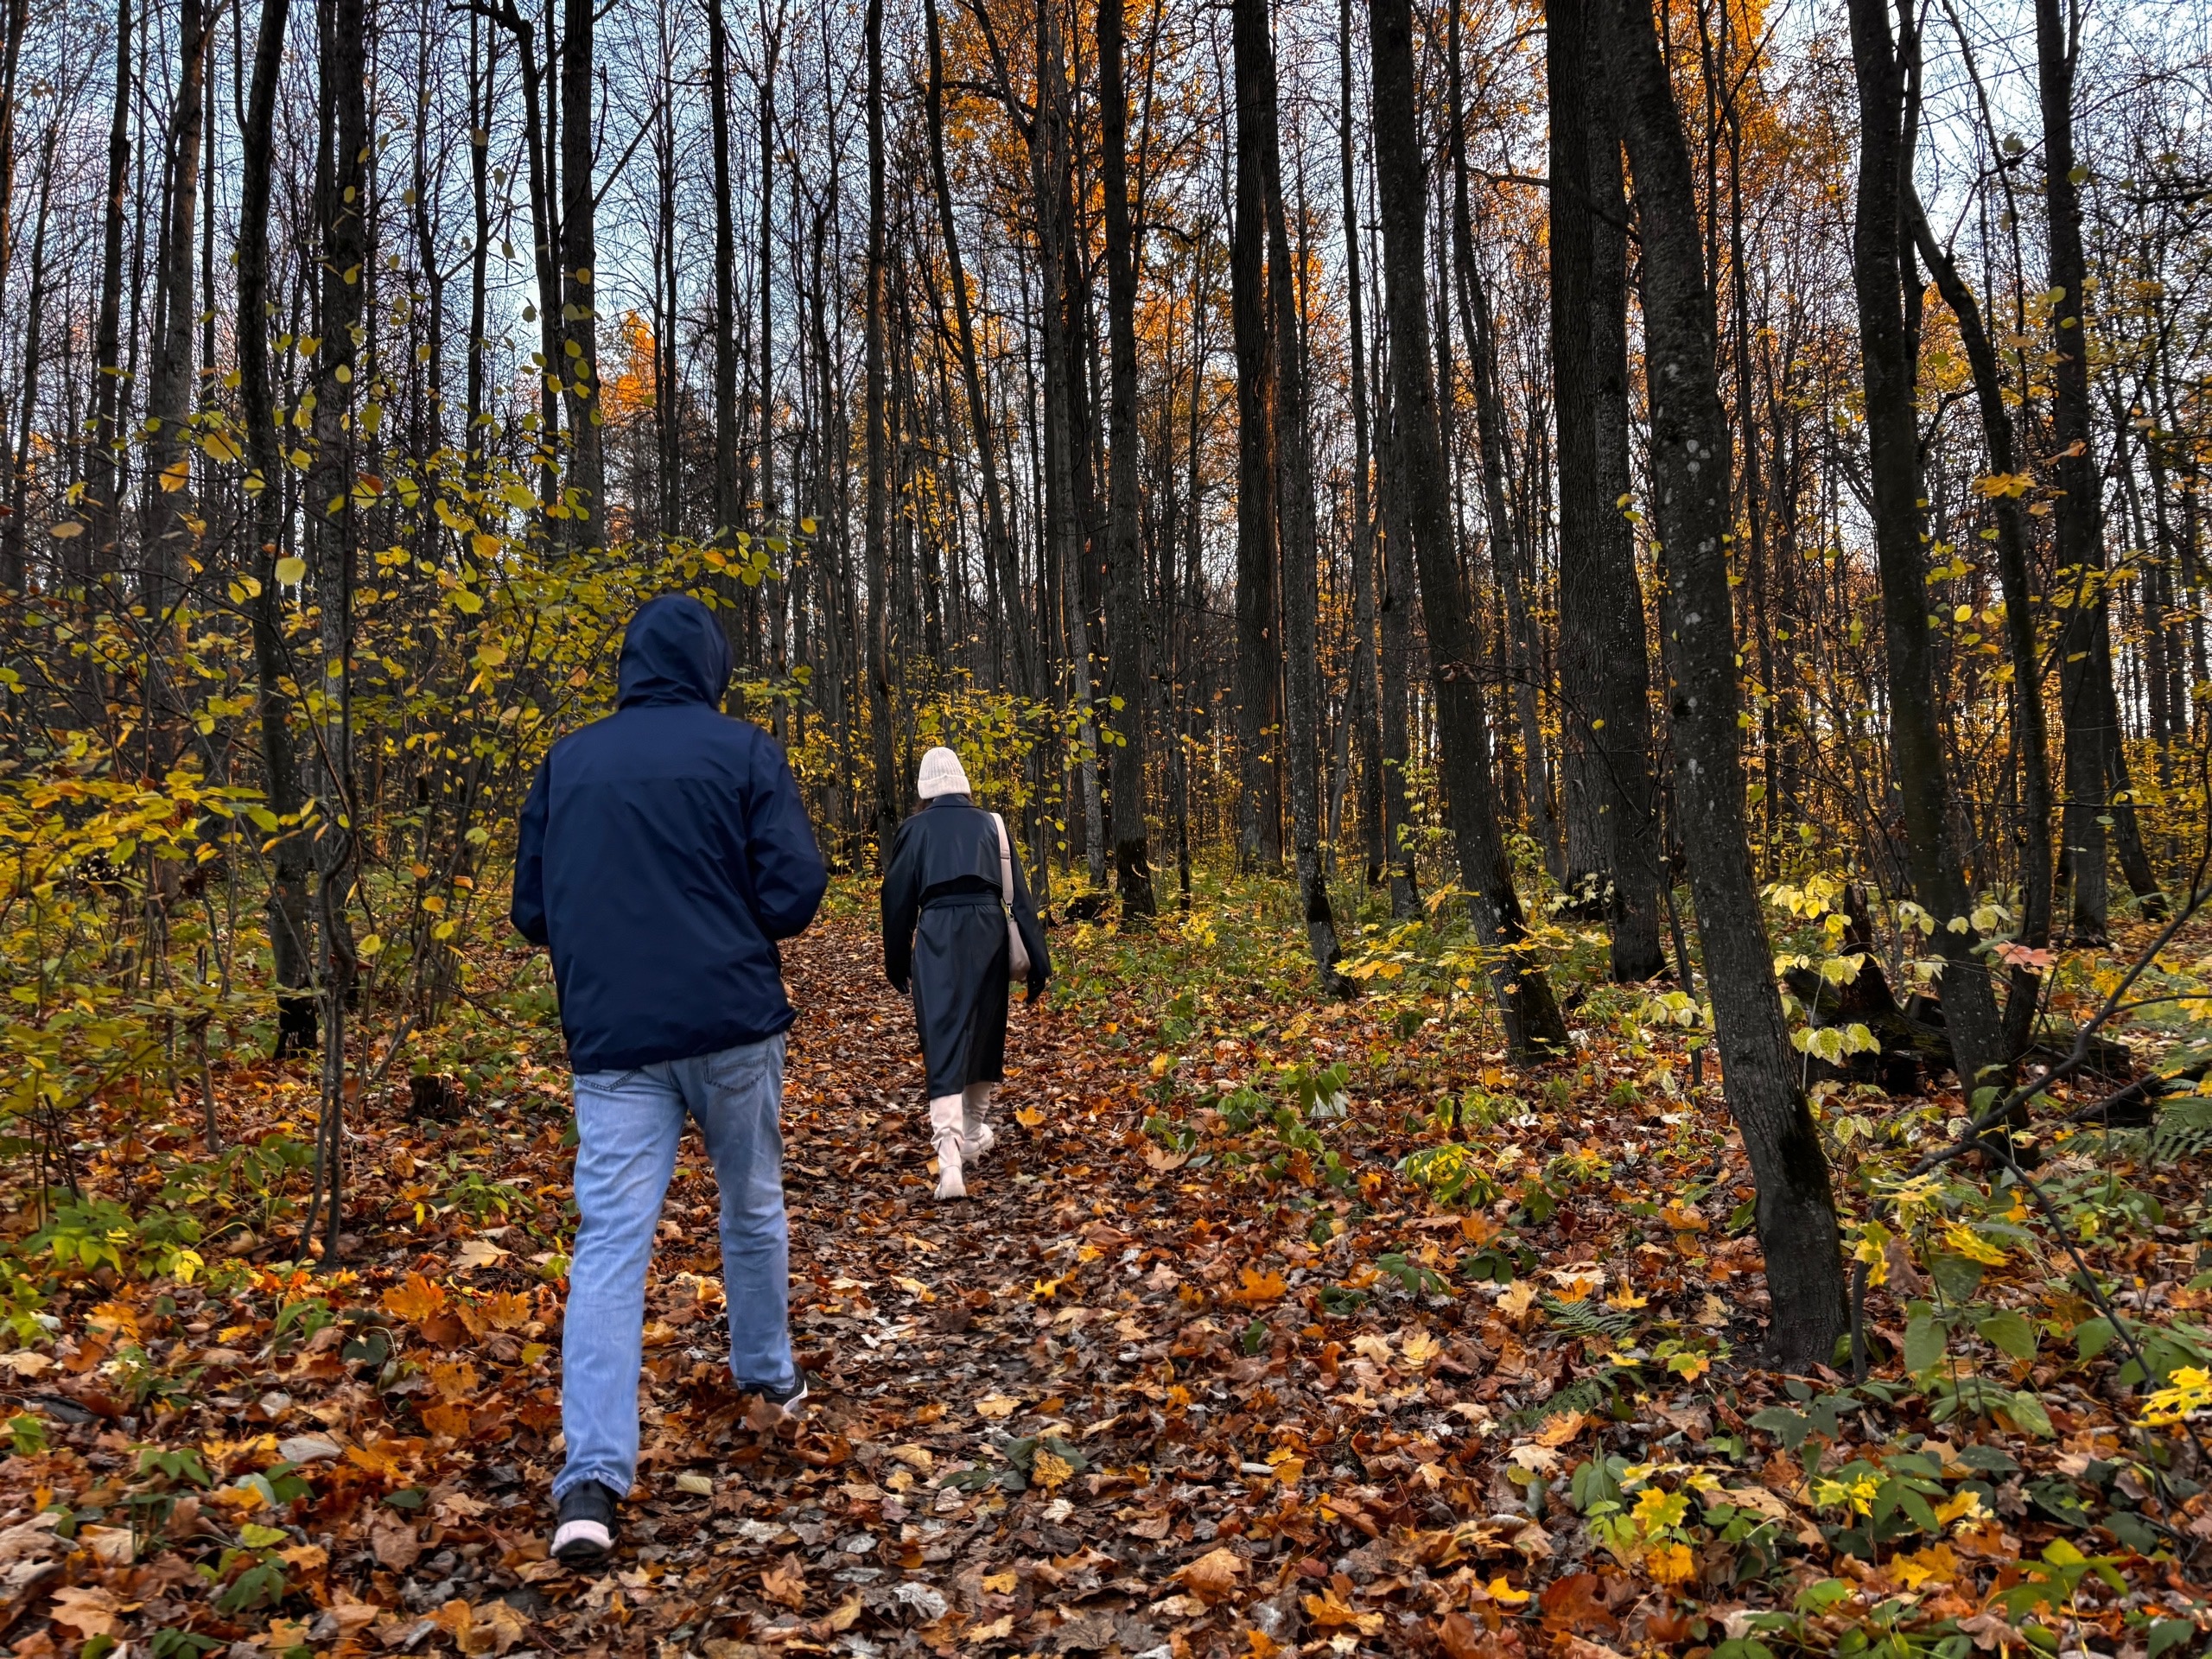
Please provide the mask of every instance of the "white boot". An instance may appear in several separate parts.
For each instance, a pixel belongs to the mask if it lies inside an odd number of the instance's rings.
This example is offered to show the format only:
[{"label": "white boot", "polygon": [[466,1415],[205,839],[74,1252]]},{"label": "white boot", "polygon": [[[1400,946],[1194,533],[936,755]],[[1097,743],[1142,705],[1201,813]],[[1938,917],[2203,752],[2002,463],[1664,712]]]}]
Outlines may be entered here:
[{"label": "white boot", "polygon": [[968,1085],[962,1096],[964,1141],[967,1161],[978,1164],[995,1144],[995,1133],[986,1119],[994,1085],[987,1082]]},{"label": "white boot", "polygon": [[963,1123],[963,1096],[955,1094],[930,1100],[931,1134],[941,1167],[935,1197],[941,1201],[965,1198],[967,1195],[963,1178],[964,1135]]}]

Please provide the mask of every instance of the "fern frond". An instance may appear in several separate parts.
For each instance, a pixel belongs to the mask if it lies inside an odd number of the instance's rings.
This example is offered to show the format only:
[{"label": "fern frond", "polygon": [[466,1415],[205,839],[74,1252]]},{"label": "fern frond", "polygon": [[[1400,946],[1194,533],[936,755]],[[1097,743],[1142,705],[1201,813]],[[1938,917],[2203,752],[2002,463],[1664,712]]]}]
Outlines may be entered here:
[{"label": "fern frond", "polygon": [[2164,1108],[2151,1131],[2146,1155],[2152,1165],[2171,1164],[2212,1149],[2212,1096],[2191,1095],[2179,1097]]}]

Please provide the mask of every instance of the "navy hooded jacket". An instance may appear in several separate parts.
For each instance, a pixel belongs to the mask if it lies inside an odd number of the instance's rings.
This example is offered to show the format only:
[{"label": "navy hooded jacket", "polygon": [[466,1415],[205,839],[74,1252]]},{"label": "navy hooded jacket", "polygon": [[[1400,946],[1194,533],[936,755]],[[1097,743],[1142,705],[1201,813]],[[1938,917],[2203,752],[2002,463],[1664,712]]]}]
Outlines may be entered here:
[{"label": "navy hooded jacket", "polygon": [[826,874],[792,774],[779,747],[762,728],[719,712],[732,669],[728,646],[713,614],[696,598],[670,594],[649,601],[630,622],[620,652],[617,711],[559,741],[539,767],[522,812],[511,919],[525,938],[550,948],[569,1060],[577,1073],[627,1070],[764,1039],[785,1030],[795,1016],[783,988],[777,944],[807,927],[826,887]]}]

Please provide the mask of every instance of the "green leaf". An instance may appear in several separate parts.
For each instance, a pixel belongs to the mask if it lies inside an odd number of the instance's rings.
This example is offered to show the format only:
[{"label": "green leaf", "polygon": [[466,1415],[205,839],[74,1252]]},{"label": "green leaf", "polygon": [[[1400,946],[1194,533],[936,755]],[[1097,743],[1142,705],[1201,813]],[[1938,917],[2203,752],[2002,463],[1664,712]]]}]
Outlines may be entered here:
[{"label": "green leaf", "polygon": [[1946,1297],[1955,1302],[1963,1303],[1970,1300],[1980,1287],[1984,1271],[1982,1264],[1960,1255],[1945,1253],[1936,1255],[1929,1264],[1930,1274]]},{"label": "green leaf", "polygon": [[2033,1325],[2018,1311],[2004,1310],[1983,1319],[1977,1325],[1977,1331],[1982,1337],[2004,1352],[2018,1359],[2032,1359],[2037,1347]]},{"label": "green leaf", "polygon": [[2094,1359],[2108,1347],[2114,1337],[2114,1329],[2110,1320],[2101,1316],[2086,1321],[2075,1329],[2075,1338],[2080,1360],[2086,1362]]},{"label": "green leaf", "polygon": [[2029,1390],[2019,1390],[2013,1393],[2005,1409],[2021,1429],[2043,1440],[2054,1437],[2055,1430],[2048,1414],[2037,1395]]},{"label": "green leaf", "polygon": [[298,556],[289,556],[276,560],[274,574],[279,582],[287,586],[296,585],[302,580],[306,573],[306,561]]},{"label": "green leaf", "polygon": [[1907,1326],[1903,1355],[1907,1370],[1916,1376],[1932,1370],[1944,1358],[1948,1331],[1927,1304],[1916,1302]]}]

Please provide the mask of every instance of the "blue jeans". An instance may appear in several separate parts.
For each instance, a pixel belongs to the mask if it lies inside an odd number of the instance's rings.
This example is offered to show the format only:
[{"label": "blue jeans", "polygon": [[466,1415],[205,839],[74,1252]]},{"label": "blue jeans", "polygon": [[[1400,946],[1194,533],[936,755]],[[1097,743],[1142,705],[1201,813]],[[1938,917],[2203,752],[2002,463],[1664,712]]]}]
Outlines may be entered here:
[{"label": "blue jeans", "polygon": [[574,1079],[578,1136],[574,1187],[579,1215],[563,1338],[564,1465],[554,1485],[556,1497],[588,1479],[626,1496],[634,1478],[639,1447],[638,1387],[641,1365],[645,1281],[661,1211],[687,1112],[698,1124],[721,1192],[721,1240],[734,1376],[740,1388],[787,1388],[797,1378],[788,1331],[788,1234],[781,1174],[780,1105],[785,1046],[781,1034],[768,1040],[630,1071],[579,1074]]}]

